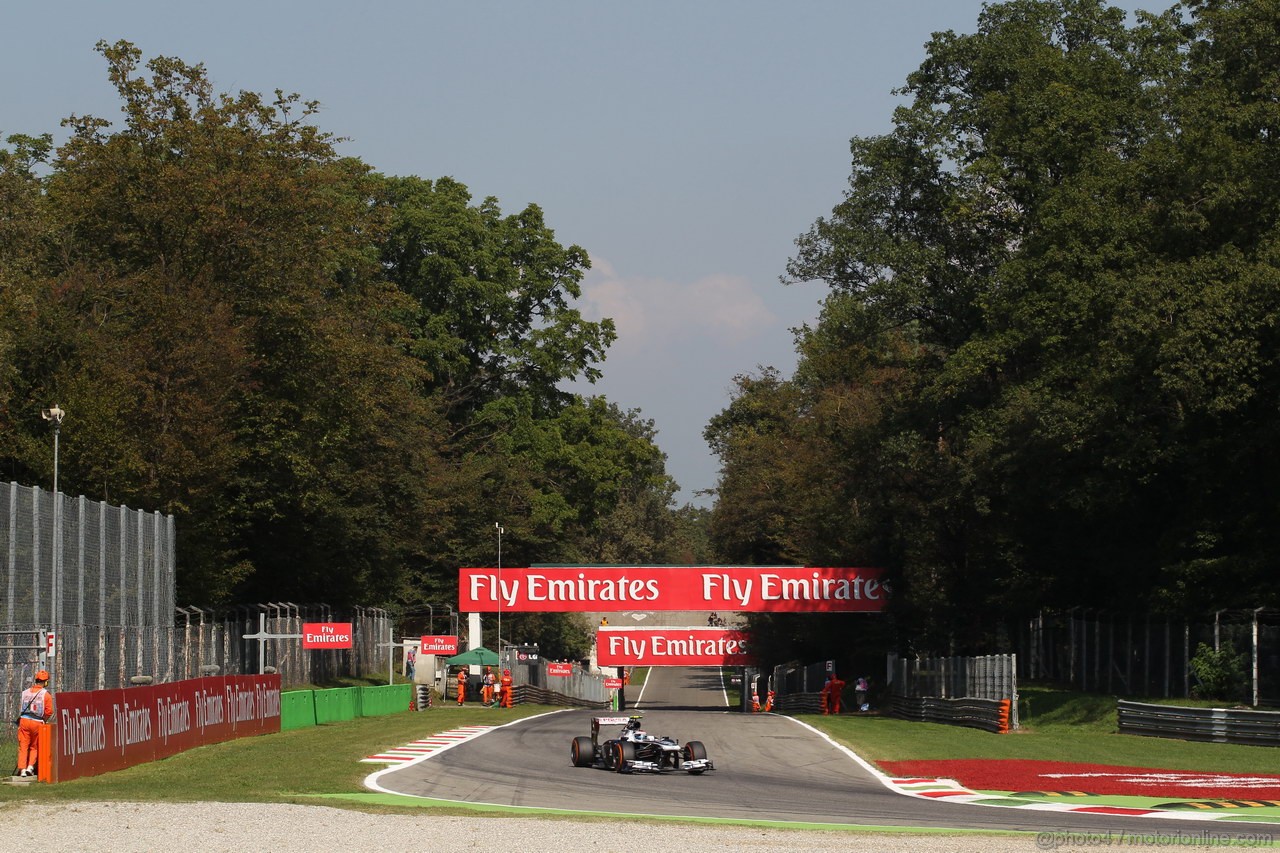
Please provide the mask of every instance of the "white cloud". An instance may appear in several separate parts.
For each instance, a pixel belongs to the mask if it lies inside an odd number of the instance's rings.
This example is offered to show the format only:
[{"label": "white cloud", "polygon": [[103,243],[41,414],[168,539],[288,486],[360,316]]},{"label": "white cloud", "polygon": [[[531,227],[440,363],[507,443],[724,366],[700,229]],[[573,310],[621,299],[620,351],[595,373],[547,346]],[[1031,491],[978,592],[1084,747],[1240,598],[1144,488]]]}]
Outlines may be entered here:
[{"label": "white cloud", "polygon": [[787,372],[795,362],[787,326],[796,322],[770,307],[766,298],[741,277],[724,274],[708,275],[689,282],[621,275],[610,263],[597,256],[582,285],[582,298],[575,303],[587,319],[613,318],[619,334],[601,366],[604,376],[597,384],[566,383],[566,388],[587,395],[601,394],[625,410],[636,408],[656,422],[659,444],[668,457],[667,469],[683,488],[678,500],[706,505],[708,498],[696,497],[695,492],[716,486],[719,465],[701,436],[707,422],[730,402],[733,375],[755,370],[759,364],[773,364]]},{"label": "white cloud", "polygon": [[652,278],[620,276],[608,262],[597,259],[584,280],[582,306],[584,313],[594,319],[610,316],[616,324],[619,336],[614,351],[643,351],[709,337],[712,343],[733,347],[776,327],[778,319],[744,277],[716,273],[688,283]]}]

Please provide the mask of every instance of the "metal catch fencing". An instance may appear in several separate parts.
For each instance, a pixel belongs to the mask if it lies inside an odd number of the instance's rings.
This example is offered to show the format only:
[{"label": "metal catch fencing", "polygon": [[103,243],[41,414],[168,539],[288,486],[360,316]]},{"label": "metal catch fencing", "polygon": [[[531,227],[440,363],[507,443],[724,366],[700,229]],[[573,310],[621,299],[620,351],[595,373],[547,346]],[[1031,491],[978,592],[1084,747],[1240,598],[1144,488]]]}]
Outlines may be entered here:
[{"label": "metal catch fencing", "polygon": [[896,715],[909,719],[926,719],[988,729],[992,731],[1018,730],[1017,657],[1014,653],[973,657],[955,656],[906,659],[890,656],[892,707]]},{"label": "metal catch fencing", "polygon": [[1019,656],[1019,673],[1024,679],[1052,681],[1082,690],[1136,697],[1188,698],[1196,694],[1200,687],[1191,664],[1201,644],[1216,651],[1231,648],[1239,656],[1242,674],[1231,700],[1251,705],[1280,706],[1280,611],[1263,607],[1245,610],[1220,610],[1196,621],[1078,609],[1062,612],[1043,612],[1023,623],[1014,640]]},{"label": "metal catch fencing", "polygon": [[[756,697],[762,703],[766,703],[769,690],[774,692],[774,709],[797,713],[818,713],[821,709],[821,693],[829,673],[834,670],[834,661],[820,661],[805,665],[796,662],[775,666],[767,677],[754,668],[747,668],[743,686],[741,709],[745,712],[752,709],[752,696]],[[860,695],[854,691],[855,678],[848,678],[843,696],[847,707],[850,701],[858,699]],[[866,700],[868,695],[863,694],[860,699]]]},{"label": "metal catch fencing", "polygon": [[[246,674],[273,670],[281,675],[283,685],[292,686],[326,683],[337,677],[352,677],[378,671],[387,666],[395,621],[381,608],[356,607],[350,612],[340,611],[323,604],[296,604],[287,602],[237,606],[221,612],[194,607],[179,608],[174,641],[174,680],[214,674]],[[300,639],[306,622],[351,622],[353,647],[345,649],[303,649]]]},{"label": "metal catch fencing", "polygon": [[[18,697],[38,667],[46,666],[53,676],[51,686],[55,692],[127,688],[138,682],[166,683],[205,676],[279,672],[285,685],[325,684],[339,677],[354,677],[376,671],[386,665],[393,621],[384,609],[356,608],[349,614],[321,605],[265,604],[220,611],[191,607],[177,609],[176,621],[164,626],[65,626],[58,636],[56,653],[51,659],[39,656],[41,630],[31,629],[0,632],[4,647],[0,652],[0,720],[10,727],[17,712]],[[303,649],[299,639],[304,621],[352,622],[353,644],[351,649]]]},{"label": "metal catch fencing", "polygon": [[582,707],[600,707],[609,700],[609,691],[605,689],[602,675],[592,673],[576,663],[568,676],[548,676],[547,671],[548,661],[538,660],[525,662],[512,662],[507,668],[511,669],[517,700],[550,704],[564,704]]},{"label": "metal catch fencing", "polygon": [[0,488],[0,566],[4,566],[0,590],[0,626],[57,628],[67,625],[167,626],[174,610],[175,566],[175,525],[173,516],[116,506],[12,483]]},{"label": "metal catch fencing", "polygon": [[974,698],[999,700],[1016,698],[1016,654],[967,657],[958,656],[919,658],[891,658],[892,677],[892,693],[897,696],[916,698]]},{"label": "metal catch fencing", "polygon": [[0,486],[0,639],[0,720],[12,724],[18,695],[40,667],[51,671],[54,689],[79,690],[124,686],[130,676],[143,671],[162,672],[170,665],[171,651],[167,639],[173,631],[175,572],[175,524],[172,516],[98,502],[10,482]]},{"label": "metal catch fencing", "polygon": [[[124,688],[144,679],[162,683],[214,674],[251,674],[273,668],[287,685],[323,683],[339,676],[355,676],[378,670],[388,659],[392,620],[381,608],[357,608],[345,615],[323,604],[267,603],[220,610],[175,606],[175,524],[173,516],[94,501],[12,483],[0,487],[0,710],[0,721],[12,725],[18,696],[40,667],[50,671],[55,692]],[[354,636],[352,649],[303,650],[299,638],[307,621],[352,621]]]},{"label": "metal catch fencing", "polygon": [[[771,678],[767,684],[756,684],[757,693],[773,689],[779,697],[800,694],[816,694],[822,689],[828,673],[829,662],[822,661],[805,665],[794,663],[775,666]],[[751,685],[745,685],[745,692],[751,690]]]}]

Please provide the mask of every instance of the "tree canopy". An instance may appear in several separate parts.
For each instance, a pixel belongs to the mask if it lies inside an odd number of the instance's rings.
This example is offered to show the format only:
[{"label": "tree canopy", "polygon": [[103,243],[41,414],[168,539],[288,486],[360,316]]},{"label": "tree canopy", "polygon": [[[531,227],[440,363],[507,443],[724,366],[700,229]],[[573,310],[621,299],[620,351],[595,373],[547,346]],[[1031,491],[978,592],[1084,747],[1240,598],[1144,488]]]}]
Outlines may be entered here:
[{"label": "tree canopy", "polygon": [[574,306],[589,259],[583,248],[559,243],[536,204],[506,216],[493,197],[474,205],[466,187],[451,178],[390,177],[336,151],[337,138],[313,125],[317,105],[294,94],[217,93],[204,67],[164,56],[144,62],[136,46],[122,42],[97,45],[122,104],[119,125],[91,115],[68,118],[69,140],[55,150],[49,136],[9,136],[0,160],[0,465],[12,480],[46,482],[53,456],[38,410],[56,400],[70,413],[63,426],[62,486],[101,499],[178,515],[179,600],[202,604],[291,599],[405,608],[454,599],[458,566],[493,564],[493,522],[505,525],[509,560],[592,560],[622,552],[647,561],[702,541],[682,523],[652,423],[605,400],[559,391],[564,380],[597,378],[614,333],[611,321],[587,322]]},{"label": "tree canopy", "polygon": [[908,77],[890,133],[851,141],[852,170],[842,202],[799,237],[785,282],[821,281],[830,289],[819,320],[797,336],[801,363],[790,380],[769,373],[741,378],[735,399],[707,431],[724,467],[712,528],[724,543],[743,524],[753,535],[733,537],[744,559],[810,561],[834,554],[887,566],[895,576],[895,615],[915,646],[931,650],[988,648],[1003,621],[1045,607],[1125,608],[1174,614],[1277,603],[1276,479],[1278,266],[1277,132],[1280,128],[1280,4],[1271,0],[1193,0],[1160,15],[1138,12],[1133,22],[1101,0],[1017,0],[986,6],[973,34],[936,33],[920,68]]}]

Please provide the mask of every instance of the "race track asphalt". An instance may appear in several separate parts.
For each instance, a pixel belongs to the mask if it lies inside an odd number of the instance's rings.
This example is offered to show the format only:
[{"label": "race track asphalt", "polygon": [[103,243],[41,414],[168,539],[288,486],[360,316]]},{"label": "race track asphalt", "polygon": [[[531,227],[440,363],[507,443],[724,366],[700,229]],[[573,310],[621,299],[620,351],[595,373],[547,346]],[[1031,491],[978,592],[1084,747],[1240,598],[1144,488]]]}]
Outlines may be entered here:
[{"label": "race track asphalt", "polygon": [[643,712],[645,730],[655,735],[702,741],[717,769],[699,776],[679,772],[620,774],[600,769],[571,767],[569,755],[573,737],[590,734],[591,718],[601,711],[573,710],[535,717],[497,728],[428,759],[379,775],[378,786],[384,790],[409,796],[480,804],[626,815],[674,816],[837,825],[916,827],[994,830],[1208,834],[1214,837],[1249,836],[1263,828],[1256,824],[1067,813],[940,802],[907,796],[887,787],[872,771],[817,732],[785,716],[729,712],[717,669],[653,668],[637,699],[635,686],[629,689],[630,712]]}]

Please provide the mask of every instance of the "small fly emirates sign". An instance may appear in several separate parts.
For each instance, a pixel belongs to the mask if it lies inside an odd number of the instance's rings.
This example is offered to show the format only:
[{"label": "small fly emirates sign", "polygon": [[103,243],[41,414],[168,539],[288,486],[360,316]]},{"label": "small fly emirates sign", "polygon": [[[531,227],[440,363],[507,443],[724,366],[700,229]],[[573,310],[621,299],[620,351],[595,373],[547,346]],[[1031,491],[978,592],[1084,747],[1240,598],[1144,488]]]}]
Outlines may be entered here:
[{"label": "small fly emirates sign", "polygon": [[353,640],[352,623],[303,623],[302,647],[306,649],[348,649],[353,647]]},{"label": "small fly emirates sign", "polygon": [[445,655],[452,656],[458,654],[459,640],[458,635],[423,635],[420,639],[419,654]]}]

